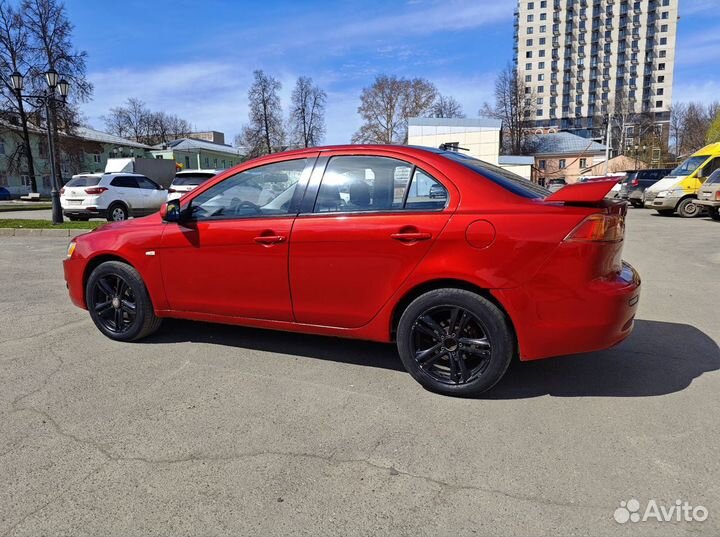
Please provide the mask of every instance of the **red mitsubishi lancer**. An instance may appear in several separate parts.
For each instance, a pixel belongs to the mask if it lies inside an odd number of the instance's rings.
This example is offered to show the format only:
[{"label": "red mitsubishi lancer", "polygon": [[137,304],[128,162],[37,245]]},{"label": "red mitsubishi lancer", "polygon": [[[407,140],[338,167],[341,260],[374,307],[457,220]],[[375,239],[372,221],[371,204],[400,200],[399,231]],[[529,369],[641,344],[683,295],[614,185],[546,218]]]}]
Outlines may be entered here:
[{"label": "red mitsubishi lancer", "polygon": [[640,291],[639,275],[621,258],[626,204],[604,198],[617,179],[569,185],[554,193],[498,167],[456,152],[417,147],[350,145],[290,151],[252,160],[226,171],[147,217],[106,225],[71,241],[64,267],[70,297],[77,306],[88,309],[97,328],[110,339],[132,342],[157,331],[163,318],[178,318],[396,343],[404,367],[423,387],[445,394],[468,396],[488,390],[500,380],[514,355],[523,361],[598,350],[615,345],[631,333]]}]

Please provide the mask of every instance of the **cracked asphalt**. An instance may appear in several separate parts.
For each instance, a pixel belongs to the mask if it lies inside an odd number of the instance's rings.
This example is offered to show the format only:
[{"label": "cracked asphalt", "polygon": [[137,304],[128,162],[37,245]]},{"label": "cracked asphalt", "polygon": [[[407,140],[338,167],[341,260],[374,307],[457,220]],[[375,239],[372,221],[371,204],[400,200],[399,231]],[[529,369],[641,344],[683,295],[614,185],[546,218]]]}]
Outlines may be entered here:
[{"label": "cracked asphalt", "polygon": [[[188,322],[167,322],[157,335],[141,343],[120,344],[101,337],[86,313],[69,304],[60,267],[66,243],[56,238],[0,237],[0,536],[68,535],[109,536],[156,535],[521,535],[720,535],[720,372],[718,297],[720,293],[720,225],[707,219],[662,218],[649,211],[630,209],[625,257],[642,273],[644,287],[635,333],[620,346],[603,352],[513,365],[505,379],[483,399],[459,400],[427,393],[404,372],[391,346]],[[678,499],[709,509],[706,522],[615,523],[612,512],[629,498],[671,505]]]}]

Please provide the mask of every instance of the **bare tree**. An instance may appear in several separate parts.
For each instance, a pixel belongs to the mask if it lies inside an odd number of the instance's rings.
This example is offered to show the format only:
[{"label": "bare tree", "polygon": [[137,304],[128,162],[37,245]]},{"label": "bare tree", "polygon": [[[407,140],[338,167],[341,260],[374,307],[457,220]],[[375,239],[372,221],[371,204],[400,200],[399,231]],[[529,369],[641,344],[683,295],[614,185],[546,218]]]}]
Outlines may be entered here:
[{"label": "bare tree", "polygon": [[437,118],[465,118],[461,104],[451,96],[438,95],[430,110],[430,116]]},{"label": "bare tree", "polygon": [[720,111],[717,111],[708,129],[706,136],[706,141],[708,144],[713,143],[720,142]]},{"label": "bare tree", "polygon": [[12,161],[18,163],[17,170],[22,170],[22,163],[24,159],[27,174],[30,178],[30,192],[37,192],[37,186],[34,161],[32,155],[28,125],[28,115],[25,108],[25,104],[19,94],[13,88],[10,82],[10,75],[15,72],[26,75],[30,68],[30,49],[27,31],[23,23],[20,13],[11,5],[4,1],[0,1],[0,97],[3,111],[10,115],[19,118],[21,129],[21,143],[19,147],[18,158]]},{"label": "bare tree", "polygon": [[324,114],[327,97],[326,92],[317,86],[313,85],[312,79],[308,77],[300,77],[297,81],[292,96],[290,115],[290,129],[293,143],[306,148],[318,145],[322,140],[325,130]]},{"label": "bare tree", "polygon": [[237,137],[236,141],[237,145],[245,145],[248,149],[248,155],[252,157],[271,153],[283,147],[285,136],[280,99],[278,93],[281,88],[281,83],[276,79],[260,70],[255,70],[254,75],[254,81],[248,92],[249,106],[249,123],[243,127],[242,134]]},{"label": "bare tree", "polygon": [[379,75],[370,88],[364,88],[361,95],[361,103],[357,111],[363,119],[362,127],[352,136],[352,143],[402,144],[407,142],[408,121],[410,117],[424,116],[429,112],[437,96],[437,90],[431,82],[421,78],[409,79],[399,78],[395,76]]},{"label": "bare tree", "polygon": [[670,136],[676,156],[682,154],[685,145],[684,140],[684,125],[686,120],[687,110],[687,104],[682,102],[677,102],[671,106],[670,111],[670,123],[669,121]]},{"label": "bare tree", "polygon": [[136,98],[129,98],[124,106],[111,108],[110,113],[103,117],[107,131],[118,136],[130,138],[138,142],[152,145],[168,142],[180,138],[188,136],[192,129],[189,122],[175,115],[162,112],[152,112],[143,101]]},{"label": "bare tree", "polygon": [[38,90],[44,87],[44,73],[49,69],[54,69],[70,83],[71,93],[67,105],[58,109],[51,101],[50,114],[52,119],[50,123],[58,143],[55,148],[56,176],[61,180],[62,176],[60,150],[63,140],[57,136],[58,125],[62,126],[63,130],[70,131],[76,126],[79,115],[77,104],[88,100],[92,94],[93,86],[86,78],[86,51],[76,51],[72,43],[73,26],[67,17],[64,4],[56,0],[23,0],[21,7],[23,23],[27,30],[32,53],[32,67],[29,72],[31,86]]},{"label": "bare tree", "polygon": [[480,112],[480,115],[502,120],[502,139],[503,149],[505,153],[520,155],[531,151],[529,145],[532,139],[530,131],[537,107],[537,97],[530,87],[525,86],[523,73],[516,70],[510,65],[498,74],[495,85],[495,102],[493,107],[486,102]]}]

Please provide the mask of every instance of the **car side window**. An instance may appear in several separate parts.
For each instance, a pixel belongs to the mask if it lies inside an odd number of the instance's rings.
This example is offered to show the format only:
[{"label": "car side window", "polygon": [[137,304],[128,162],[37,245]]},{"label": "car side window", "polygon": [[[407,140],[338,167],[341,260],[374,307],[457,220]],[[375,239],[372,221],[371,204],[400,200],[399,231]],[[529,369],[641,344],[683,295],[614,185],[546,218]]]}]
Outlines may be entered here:
[{"label": "car side window", "polygon": [[422,170],[416,169],[409,187],[405,208],[413,210],[436,210],[444,208],[447,202],[448,196],[447,190],[442,184]]},{"label": "car side window", "polygon": [[156,190],[160,189],[159,188],[159,187],[156,183],[149,179],[145,177],[138,177],[137,180],[139,187],[143,189]]},{"label": "car side window", "polygon": [[116,187],[123,188],[139,188],[139,186],[136,178],[131,176],[118,176],[111,181],[111,185]]},{"label": "car side window", "polygon": [[341,212],[381,211],[402,209],[404,196],[412,169],[412,164],[392,158],[369,156],[337,156],[330,159],[325,170],[316,199],[314,209],[314,213]]},{"label": "car side window", "polygon": [[198,220],[205,220],[282,215],[288,214],[298,182],[305,181],[312,171],[311,159],[298,159],[269,164],[246,170],[227,178],[207,189],[191,201],[190,210],[191,218]]}]

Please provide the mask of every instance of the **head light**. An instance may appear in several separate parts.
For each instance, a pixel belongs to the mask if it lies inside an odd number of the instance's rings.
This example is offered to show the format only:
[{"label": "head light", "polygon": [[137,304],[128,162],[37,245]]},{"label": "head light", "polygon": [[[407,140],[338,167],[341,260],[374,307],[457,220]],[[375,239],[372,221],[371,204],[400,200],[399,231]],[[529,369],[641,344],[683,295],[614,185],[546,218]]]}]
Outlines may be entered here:
[{"label": "head light", "polygon": [[656,197],[660,198],[665,197],[668,195],[668,191],[661,191],[657,193]]}]

